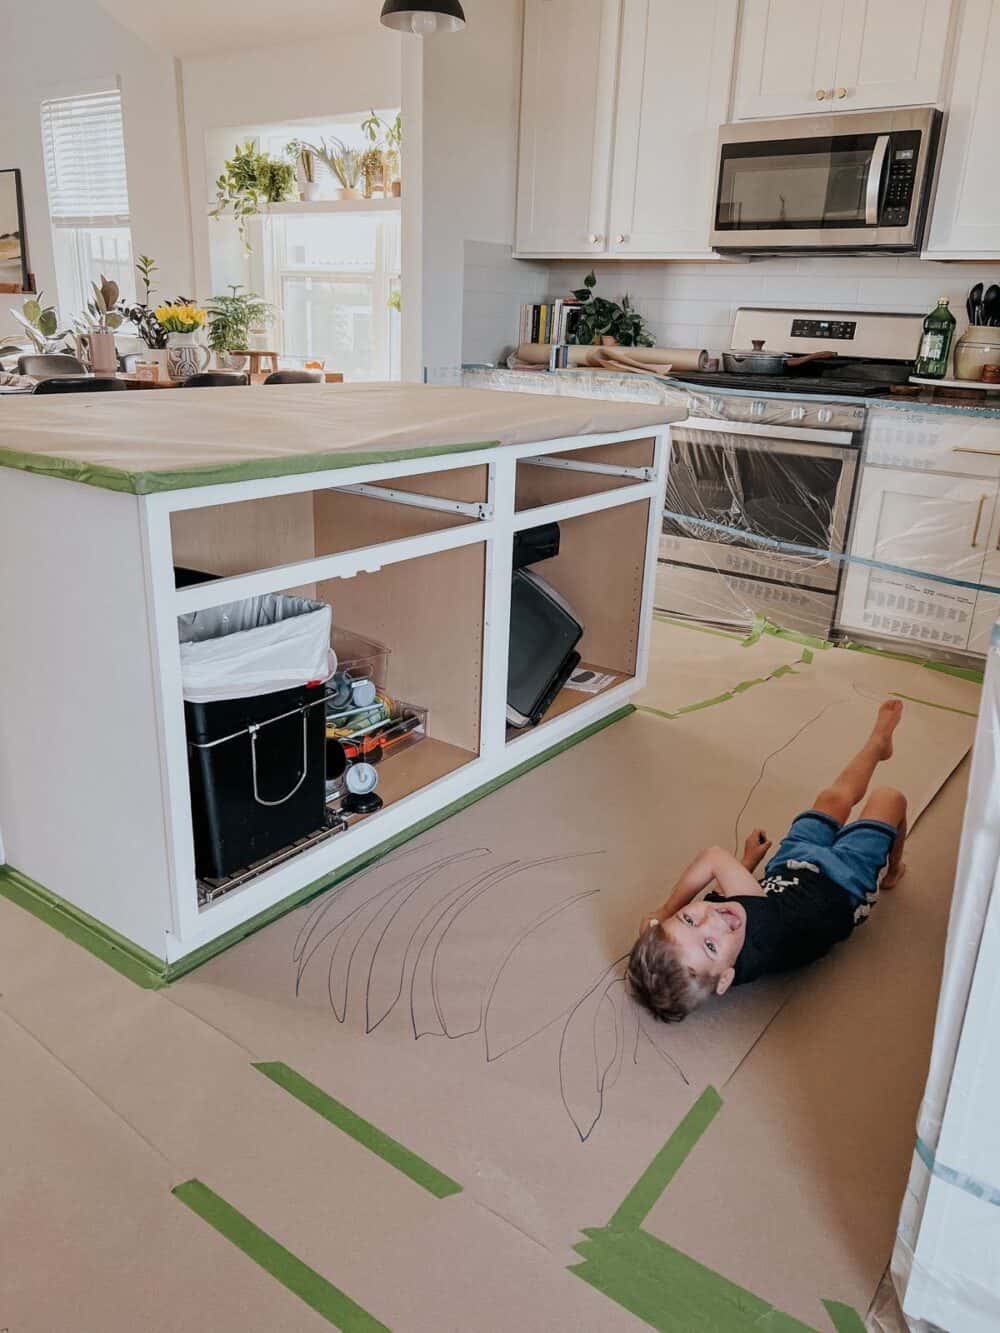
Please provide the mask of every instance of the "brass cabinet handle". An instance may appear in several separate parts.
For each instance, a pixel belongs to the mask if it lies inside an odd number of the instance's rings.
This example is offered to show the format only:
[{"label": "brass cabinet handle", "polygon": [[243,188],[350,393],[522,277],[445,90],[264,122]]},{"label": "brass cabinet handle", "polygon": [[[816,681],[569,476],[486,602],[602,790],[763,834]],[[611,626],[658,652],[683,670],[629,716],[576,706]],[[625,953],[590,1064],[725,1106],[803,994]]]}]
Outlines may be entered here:
[{"label": "brass cabinet handle", "polygon": [[848,89],[845,87],[840,87],[836,89],[836,97],[839,99],[843,99],[847,97],[848,93]]},{"label": "brass cabinet handle", "polygon": [[983,495],[979,500],[974,528],[970,545],[974,549],[977,544],[983,509],[987,496]]}]

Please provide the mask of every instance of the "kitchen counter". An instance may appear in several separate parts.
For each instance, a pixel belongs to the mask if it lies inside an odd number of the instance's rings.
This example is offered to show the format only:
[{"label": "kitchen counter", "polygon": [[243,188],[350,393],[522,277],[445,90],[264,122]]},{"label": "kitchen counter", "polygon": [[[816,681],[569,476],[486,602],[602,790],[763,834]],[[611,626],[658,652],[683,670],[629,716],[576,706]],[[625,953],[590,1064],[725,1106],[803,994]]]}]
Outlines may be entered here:
[{"label": "kitchen counter", "polygon": [[[743,397],[766,397],[794,402],[803,398],[814,402],[818,396],[778,392],[768,387],[768,377],[762,375],[760,390],[727,389],[684,381],[683,376],[663,376],[580,370],[563,370],[556,372],[511,370],[500,367],[493,369],[476,367],[463,371],[463,383],[471,388],[498,389],[522,393],[618,400],[623,401],[674,404],[679,390],[688,395],[716,396],[721,393]],[[1000,395],[995,395],[996,405],[992,407],[989,402],[936,402],[928,393],[912,398],[874,395],[866,398],[838,395],[832,391],[822,395],[823,400],[891,409],[924,411],[1000,421]]]},{"label": "kitchen counter", "polygon": [[269,385],[266,394],[197,393],[179,389],[146,395],[119,394],[28,396],[5,402],[0,417],[0,465],[116,490],[142,494],[424,458],[658,425],[682,419],[687,410],[654,397],[645,408],[640,398],[630,398],[631,407],[611,406],[593,397],[585,407],[577,398],[556,404],[497,397],[482,391],[405,384]]},{"label": "kitchen counter", "polygon": [[[0,867],[0,893],[73,925],[75,935],[155,986],[246,930],[339,879],[444,815],[617,717],[644,682],[671,422],[686,416],[684,405],[542,397],[409,385],[296,386],[240,392],[74,395],[7,400],[0,411],[0,591],[0,621],[7,630],[0,665],[0,827],[7,863]],[[384,758],[378,772],[383,808],[366,816],[334,817],[264,862],[230,868],[222,883],[197,877],[178,617],[277,592],[294,592],[332,607],[332,650],[350,661],[358,635],[387,651],[383,690],[428,714],[424,738]],[[558,688],[537,727],[508,728],[507,695],[513,555],[517,533],[556,522],[561,546],[543,575],[584,627],[577,647],[584,664],[607,679],[599,694]],[[257,794],[255,731],[226,737],[232,762],[254,801],[249,819],[272,818]],[[177,588],[175,567],[204,572],[208,578]]]}]

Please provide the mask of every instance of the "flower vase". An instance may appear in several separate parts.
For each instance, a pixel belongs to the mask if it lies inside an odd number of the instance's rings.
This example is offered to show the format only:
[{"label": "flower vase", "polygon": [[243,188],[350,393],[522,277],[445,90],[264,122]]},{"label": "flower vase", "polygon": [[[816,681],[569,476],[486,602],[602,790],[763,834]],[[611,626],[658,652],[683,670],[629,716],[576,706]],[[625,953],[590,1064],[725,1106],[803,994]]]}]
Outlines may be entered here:
[{"label": "flower vase", "polygon": [[167,335],[167,350],[166,363],[168,379],[182,381],[207,369],[210,361],[210,353],[208,348],[198,342],[198,335],[194,332],[172,332]]},{"label": "flower vase", "polygon": [[88,348],[90,368],[93,375],[106,378],[115,376],[117,369],[117,356],[113,331],[105,330],[95,330],[88,334]]}]

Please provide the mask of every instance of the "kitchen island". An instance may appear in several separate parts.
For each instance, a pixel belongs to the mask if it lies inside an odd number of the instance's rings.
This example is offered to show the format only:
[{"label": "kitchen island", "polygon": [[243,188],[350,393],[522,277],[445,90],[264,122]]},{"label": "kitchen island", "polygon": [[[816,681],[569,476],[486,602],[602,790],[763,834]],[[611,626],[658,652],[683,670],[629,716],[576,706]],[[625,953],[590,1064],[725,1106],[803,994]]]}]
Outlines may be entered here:
[{"label": "kitchen island", "polygon": [[[685,413],[664,406],[578,401],[402,385],[273,386],[265,393],[118,395],[13,400],[0,414],[0,540],[5,646],[0,667],[0,890],[109,950],[153,984],[185,969],[481,793],[617,715],[644,679],[669,425]],[[361,635],[389,650],[388,690],[428,711],[425,739],[382,765],[384,808],[244,879],[229,892],[207,894],[196,876],[177,616],[280,590],[331,604],[334,633]],[[558,522],[562,547],[544,575],[583,622],[582,659],[607,679],[597,694],[562,689],[537,728],[510,729],[506,717],[512,550],[517,532]],[[206,578],[178,587],[176,568],[200,571]]]}]

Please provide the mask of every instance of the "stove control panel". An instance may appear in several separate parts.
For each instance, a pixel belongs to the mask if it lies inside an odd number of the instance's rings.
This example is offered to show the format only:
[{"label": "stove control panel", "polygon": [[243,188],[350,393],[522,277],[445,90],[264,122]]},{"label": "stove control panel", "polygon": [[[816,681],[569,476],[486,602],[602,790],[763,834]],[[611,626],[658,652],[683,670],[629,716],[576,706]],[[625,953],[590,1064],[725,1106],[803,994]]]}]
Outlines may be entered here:
[{"label": "stove control panel", "polygon": [[815,319],[796,318],[792,320],[790,337],[801,338],[831,340],[854,340],[857,328],[857,320]]}]

